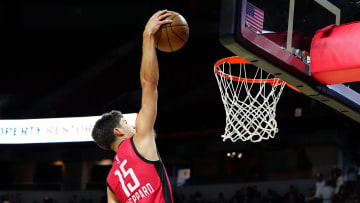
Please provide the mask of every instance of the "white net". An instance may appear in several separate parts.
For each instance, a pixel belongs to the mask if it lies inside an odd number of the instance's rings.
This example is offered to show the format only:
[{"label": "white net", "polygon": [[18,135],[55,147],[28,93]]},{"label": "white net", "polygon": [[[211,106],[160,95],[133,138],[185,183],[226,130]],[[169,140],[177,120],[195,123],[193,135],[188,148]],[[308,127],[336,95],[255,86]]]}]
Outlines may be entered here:
[{"label": "white net", "polygon": [[[276,113],[276,105],[284,88],[285,84],[286,83],[263,71],[259,68],[248,64],[232,64],[228,62],[225,62],[215,67],[214,71],[218,83],[222,99],[226,113],[226,122],[225,133],[222,135],[223,141],[229,139],[233,142],[238,140],[255,142],[259,142],[270,138],[274,138],[275,134],[278,132],[277,123],[275,119]],[[249,66],[248,70],[246,70],[246,66]]]}]

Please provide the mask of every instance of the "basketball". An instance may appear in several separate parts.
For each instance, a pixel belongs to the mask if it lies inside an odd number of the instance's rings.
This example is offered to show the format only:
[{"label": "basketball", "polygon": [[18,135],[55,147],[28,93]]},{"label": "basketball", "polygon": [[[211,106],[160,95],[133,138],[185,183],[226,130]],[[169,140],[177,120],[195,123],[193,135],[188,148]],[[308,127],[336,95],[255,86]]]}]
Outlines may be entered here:
[{"label": "basketball", "polygon": [[171,19],[173,23],[169,24],[166,24],[162,25],[160,29],[155,34],[155,38],[156,48],[164,52],[173,52],[178,50],[182,48],[186,43],[188,39],[189,35],[189,28],[187,23],[184,17],[180,14],[176,12],[172,11],[167,11],[172,14],[172,15],[166,18],[167,19]]}]

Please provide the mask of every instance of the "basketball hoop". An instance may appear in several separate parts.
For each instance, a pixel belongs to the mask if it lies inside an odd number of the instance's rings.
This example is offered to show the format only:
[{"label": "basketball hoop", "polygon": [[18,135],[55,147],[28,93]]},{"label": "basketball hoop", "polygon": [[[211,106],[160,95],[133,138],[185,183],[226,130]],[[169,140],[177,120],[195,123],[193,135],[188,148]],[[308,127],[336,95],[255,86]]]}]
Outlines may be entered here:
[{"label": "basketball hoop", "polygon": [[246,65],[251,63],[237,56],[217,60],[214,66],[214,71],[219,87],[226,114],[226,122],[225,133],[222,135],[223,141],[229,139],[233,142],[238,140],[256,142],[273,138],[278,131],[277,124],[275,117],[276,105],[284,88],[285,84],[298,91],[296,88],[288,84],[284,81],[265,72],[260,68],[253,66],[246,68]]}]

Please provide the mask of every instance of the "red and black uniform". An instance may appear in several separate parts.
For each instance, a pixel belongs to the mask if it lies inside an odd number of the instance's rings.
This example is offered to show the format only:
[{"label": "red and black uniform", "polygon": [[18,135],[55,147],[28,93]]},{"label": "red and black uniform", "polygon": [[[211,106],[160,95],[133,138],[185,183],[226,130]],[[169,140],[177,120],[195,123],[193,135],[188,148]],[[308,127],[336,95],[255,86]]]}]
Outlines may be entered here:
[{"label": "red and black uniform", "polygon": [[113,164],[107,178],[107,184],[110,189],[122,203],[173,203],[171,186],[164,166],[160,160],[156,161],[150,161],[141,156],[134,145],[133,137],[130,138],[125,140],[121,143],[115,156]]}]

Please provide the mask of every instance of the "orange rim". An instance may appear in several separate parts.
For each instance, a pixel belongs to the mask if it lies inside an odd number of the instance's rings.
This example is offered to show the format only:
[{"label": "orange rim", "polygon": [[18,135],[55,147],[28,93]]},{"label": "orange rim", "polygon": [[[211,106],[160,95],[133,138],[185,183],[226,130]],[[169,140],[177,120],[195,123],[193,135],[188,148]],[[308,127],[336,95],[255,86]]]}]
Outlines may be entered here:
[{"label": "orange rim", "polygon": [[224,58],[220,60],[215,63],[214,68],[215,72],[220,76],[226,78],[226,79],[235,81],[239,82],[258,83],[267,83],[273,86],[277,85],[281,85],[285,84],[292,89],[298,92],[301,92],[297,88],[282,80],[278,78],[262,79],[255,79],[239,77],[230,75],[231,74],[227,74],[219,70],[218,67],[222,64],[226,62],[232,64],[252,64],[239,56],[232,56],[234,57],[230,57]]}]

